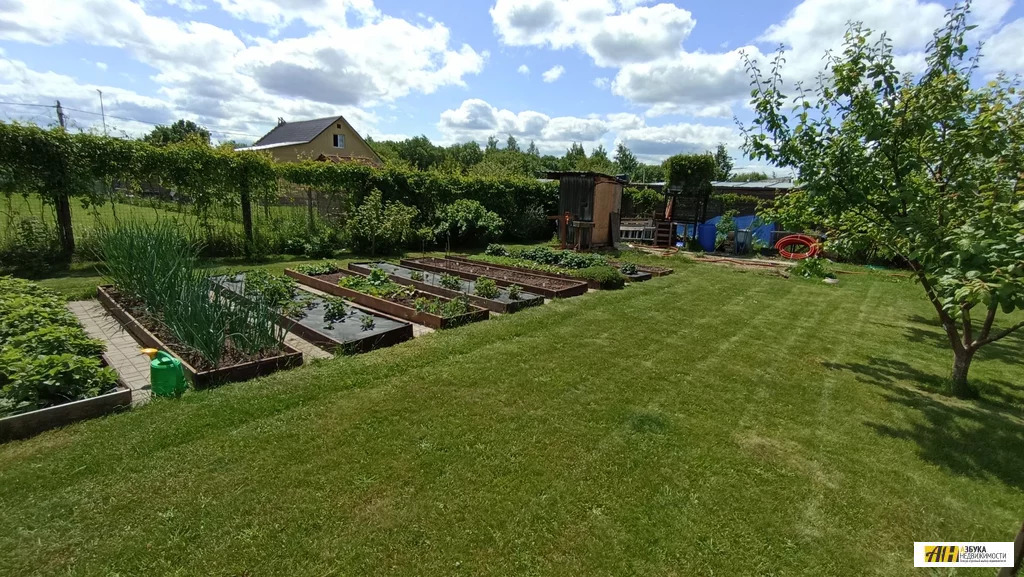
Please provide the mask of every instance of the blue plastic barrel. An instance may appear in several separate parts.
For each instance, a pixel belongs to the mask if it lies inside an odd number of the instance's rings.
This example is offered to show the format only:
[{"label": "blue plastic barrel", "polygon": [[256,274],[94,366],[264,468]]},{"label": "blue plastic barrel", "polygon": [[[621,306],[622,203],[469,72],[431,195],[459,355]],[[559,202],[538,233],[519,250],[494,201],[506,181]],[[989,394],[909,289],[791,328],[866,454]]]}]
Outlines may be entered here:
[{"label": "blue plastic barrel", "polygon": [[706,252],[714,252],[716,243],[717,228],[715,224],[704,223],[698,227],[698,240],[702,249]]}]

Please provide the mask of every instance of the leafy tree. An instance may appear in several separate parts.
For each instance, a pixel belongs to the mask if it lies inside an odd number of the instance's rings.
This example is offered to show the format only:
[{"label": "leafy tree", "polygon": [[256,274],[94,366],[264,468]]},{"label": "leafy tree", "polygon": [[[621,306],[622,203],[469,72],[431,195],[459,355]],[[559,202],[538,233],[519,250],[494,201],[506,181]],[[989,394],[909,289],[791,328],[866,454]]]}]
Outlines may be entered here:
[{"label": "leafy tree", "polygon": [[446,151],[447,155],[455,160],[461,167],[463,172],[467,172],[474,166],[483,160],[484,154],[479,144],[475,140],[461,144],[454,144],[448,147]]},{"label": "leafy tree", "polygon": [[418,214],[418,210],[395,201],[383,202],[381,192],[375,188],[356,210],[346,226],[346,233],[351,247],[355,250],[375,255],[379,252],[392,252],[405,246],[414,236],[412,222]]},{"label": "leafy tree", "polygon": [[521,152],[517,141],[513,135],[509,134],[506,144],[506,150],[517,152]]},{"label": "leafy tree", "polygon": [[531,140],[527,150],[525,154],[536,157],[540,157],[540,152],[538,148],[533,140]]},{"label": "leafy tree", "polygon": [[614,158],[614,161],[618,168],[618,171],[629,176],[631,180],[635,177],[636,172],[640,165],[639,161],[626,145],[620,142],[617,146]]},{"label": "leafy tree", "polygon": [[535,177],[541,169],[540,159],[523,153],[509,150],[498,150],[486,155],[482,161],[471,168],[468,174],[498,178],[527,177]]},{"label": "leafy tree", "polygon": [[170,125],[158,125],[148,134],[142,138],[146,142],[158,146],[163,146],[174,143],[179,143],[194,139],[208,145],[210,144],[210,132],[205,128],[190,120],[180,119]]},{"label": "leafy tree", "polygon": [[793,114],[781,78],[782,54],[776,57],[766,75],[749,59],[746,66],[752,77],[754,126],[744,129],[749,155],[796,169],[805,188],[804,203],[834,235],[868,239],[891,250],[908,264],[935,310],[953,353],[950,390],[961,397],[977,394],[967,376],[976,351],[1024,327],[1024,320],[997,329],[997,318],[1024,307],[1024,199],[1019,178],[1024,171],[1024,104],[1018,95],[1019,83],[1000,76],[981,88],[972,88],[971,76],[981,57],[969,57],[964,35],[970,30],[967,7],[959,6],[948,12],[945,25],[936,31],[926,53],[926,70],[916,77],[899,73],[895,68],[891,42],[885,35],[875,37],[859,23],[849,26],[842,53],[828,56],[826,67],[813,88],[797,89]]},{"label": "leafy tree", "polygon": [[498,151],[498,141],[496,137],[492,135],[488,137],[485,149],[485,154]]},{"label": "leafy tree", "polygon": [[594,149],[589,157],[577,162],[576,169],[596,172],[608,174],[612,174],[616,172],[616,166],[608,156],[607,150],[601,144]]},{"label": "leafy tree", "polygon": [[717,170],[715,180],[722,181],[728,180],[732,171],[734,165],[733,160],[729,154],[724,144],[719,144],[716,149],[714,156],[717,167]]},{"label": "leafy tree", "polygon": [[764,172],[751,171],[753,172],[731,174],[727,180],[733,182],[752,182],[772,179],[773,177]]},{"label": "leafy tree", "polygon": [[567,170],[580,170],[579,166],[587,159],[586,152],[581,144],[573,142],[564,157],[564,168]]},{"label": "leafy tree", "polygon": [[482,245],[500,237],[504,226],[503,220],[495,213],[487,209],[476,200],[460,199],[453,203],[442,207],[438,214],[439,221],[435,229],[439,241],[445,240],[457,245],[465,246],[472,245]]}]

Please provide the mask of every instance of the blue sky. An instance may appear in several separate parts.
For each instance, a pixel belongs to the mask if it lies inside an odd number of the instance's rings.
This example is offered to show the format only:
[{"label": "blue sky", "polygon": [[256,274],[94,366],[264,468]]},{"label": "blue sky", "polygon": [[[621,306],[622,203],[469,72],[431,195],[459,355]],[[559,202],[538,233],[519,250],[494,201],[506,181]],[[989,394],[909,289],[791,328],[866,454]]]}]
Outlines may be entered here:
[{"label": "blue sky", "polygon": [[[0,118],[49,124],[57,119],[51,105],[60,98],[75,129],[100,130],[98,89],[103,91],[109,131],[132,135],[183,116],[209,126],[217,139],[256,140],[280,117],[293,120],[343,113],[363,134],[383,138],[424,134],[441,144],[515,135],[524,145],[533,139],[543,151],[559,154],[574,140],[589,148],[625,143],[647,161],[658,161],[672,153],[704,150],[724,142],[738,157],[741,140],[734,119],[746,120],[748,90],[739,51],[762,60],[781,44],[788,48],[787,81],[812,79],[824,51],[838,45],[848,20],[857,19],[892,36],[902,69],[920,70],[924,46],[949,4],[913,0],[700,1],[667,3],[636,0],[511,0],[424,2],[405,0],[87,0],[75,2],[0,0]],[[998,70],[1024,74],[1024,50],[1017,45],[1024,32],[1024,9],[1010,0],[974,1],[975,38],[987,44],[981,78]]]}]

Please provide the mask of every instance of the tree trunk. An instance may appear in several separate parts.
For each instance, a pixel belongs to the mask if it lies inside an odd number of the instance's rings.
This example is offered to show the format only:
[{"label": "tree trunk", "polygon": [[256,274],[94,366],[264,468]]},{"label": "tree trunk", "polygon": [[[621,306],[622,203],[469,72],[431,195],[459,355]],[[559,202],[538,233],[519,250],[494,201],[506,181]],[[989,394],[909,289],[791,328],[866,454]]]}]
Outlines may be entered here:
[{"label": "tree trunk", "polygon": [[75,249],[75,243],[73,233],[70,203],[69,196],[63,193],[58,195],[55,201],[55,208],[57,228],[62,251],[66,257],[70,259]]},{"label": "tree trunk", "polygon": [[241,191],[240,198],[242,221],[245,239],[245,251],[247,256],[253,256],[254,242],[251,201],[249,192],[247,186],[243,186]]},{"label": "tree trunk", "polygon": [[961,348],[954,349],[954,359],[951,377],[951,391],[957,398],[973,398],[978,396],[977,389],[970,385],[968,381],[968,377],[969,369],[976,350]]}]

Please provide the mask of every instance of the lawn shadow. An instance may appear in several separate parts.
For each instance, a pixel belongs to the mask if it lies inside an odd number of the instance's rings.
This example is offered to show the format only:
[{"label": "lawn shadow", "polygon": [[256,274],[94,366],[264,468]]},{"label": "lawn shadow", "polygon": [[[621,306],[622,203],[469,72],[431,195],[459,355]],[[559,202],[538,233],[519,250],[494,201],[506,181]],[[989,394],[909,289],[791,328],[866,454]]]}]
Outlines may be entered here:
[{"label": "lawn shadow", "polygon": [[[940,320],[917,315],[913,315],[907,318],[911,325],[905,327],[905,337],[912,342],[916,343],[929,344],[942,349],[950,349],[951,345],[947,336],[941,326]],[[997,360],[1008,363],[1020,363],[1024,353],[1024,331],[1017,331],[996,342],[984,346],[979,349],[975,360]],[[979,323],[975,322],[975,332],[981,331]],[[994,332],[1000,327],[994,327]]]},{"label": "lawn shadow", "polygon": [[[916,369],[907,363],[890,359],[872,358],[867,362],[846,364],[827,363],[826,367],[833,370],[847,370],[857,374],[857,380],[883,388],[885,401],[901,405],[920,414],[921,419],[908,419],[897,425],[890,423],[865,423],[880,435],[891,438],[909,440],[917,445],[922,458],[948,471],[971,478],[994,477],[1015,488],[1024,489],[1024,421],[1019,407],[1004,403],[1010,396],[1003,394],[997,401],[990,398],[984,401],[964,401],[935,394],[944,389],[945,378]],[[907,381],[919,384],[920,388],[906,385]],[[1005,387],[1010,383],[998,382],[996,386]],[[996,388],[986,383],[982,388]]]}]

